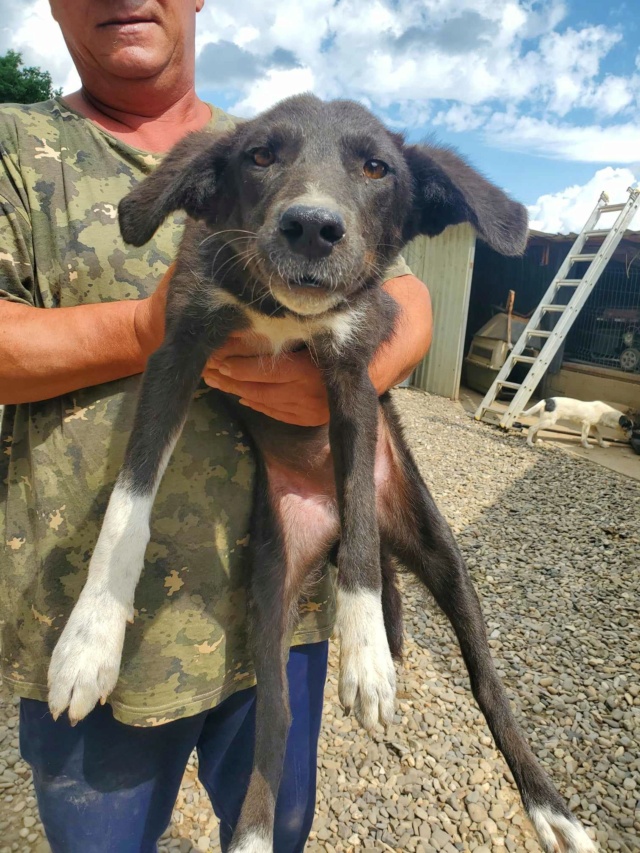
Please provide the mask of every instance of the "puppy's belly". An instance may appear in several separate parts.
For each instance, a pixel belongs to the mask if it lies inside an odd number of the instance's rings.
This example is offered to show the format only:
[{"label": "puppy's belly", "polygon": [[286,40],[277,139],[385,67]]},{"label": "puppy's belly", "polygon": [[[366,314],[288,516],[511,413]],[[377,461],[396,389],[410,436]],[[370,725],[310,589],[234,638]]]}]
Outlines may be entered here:
[{"label": "puppy's belly", "polygon": [[[262,451],[268,474],[270,500],[282,529],[287,570],[305,573],[317,566],[326,556],[339,537],[340,528],[332,458],[329,447],[327,430],[301,430],[294,442],[282,442],[281,452],[277,452],[278,442],[270,441],[268,451]],[[388,429],[381,415],[379,425],[375,467],[375,477],[378,512],[386,510],[397,470]]]},{"label": "puppy's belly", "polygon": [[281,528],[287,576],[305,574],[314,569],[331,548],[339,534],[339,521],[330,456],[328,463],[320,470],[315,470],[312,476],[306,476],[297,471],[293,471],[274,460],[266,460],[268,476],[270,501]]}]

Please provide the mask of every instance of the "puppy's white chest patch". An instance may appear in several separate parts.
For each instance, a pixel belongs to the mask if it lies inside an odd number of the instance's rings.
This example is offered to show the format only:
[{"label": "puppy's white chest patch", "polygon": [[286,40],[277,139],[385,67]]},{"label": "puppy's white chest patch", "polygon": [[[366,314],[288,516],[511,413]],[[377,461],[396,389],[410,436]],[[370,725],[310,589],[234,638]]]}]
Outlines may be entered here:
[{"label": "puppy's white chest patch", "polygon": [[339,349],[353,338],[358,332],[363,319],[363,311],[356,309],[351,309],[346,307],[342,310],[318,315],[303,315],[270,316],[245,305],[233,295],[221,289],[216,289],[214,301],[215,305],[231,305],[240,308],[249,321],[254,332],[270,342],[264,353],[275,355],[295,348],[296,344],[306,343],[319,334],[328,333],[332,335],[335,348]]},{"label": "puppy's white chest patch", "polygon": [[250,320],[253,331],[269,340],[274,354],[290,349],[297,343],[307,342],[317,335],[324,333],[332,334],[337,345],[341,346],[352,337],[358,326],[359,317],[358,312],[347,310],[315,318],[311,316],[300,318],[289,315],[284,317],[271,317],[251,309],[244,309]]}]

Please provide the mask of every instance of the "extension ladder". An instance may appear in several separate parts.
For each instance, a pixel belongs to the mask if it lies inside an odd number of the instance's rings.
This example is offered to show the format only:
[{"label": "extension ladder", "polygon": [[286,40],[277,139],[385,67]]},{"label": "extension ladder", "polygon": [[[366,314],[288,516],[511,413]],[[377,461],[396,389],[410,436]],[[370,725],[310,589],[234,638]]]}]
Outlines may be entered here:
[{"label": "extension ladder", "polygon": [[[507,357],[504,364],[476,412],[475,419],[498,425],[507,430],[526,405],[565,339],[570,329],[625,233],[626,228],[640,208],[640,188],[630,187],[627,203],[609,204],[608,196],[603,191],[595,208],[550,285],[541,302],[533,313],[525,329]],[[515,393],[507,409],[494,406],[502,388],[514,389]],[[508,381],[515,366],[522,363],[531,365],[523,382]],[[619,212],[619,216],[609,228],[595,229],[601,214]],[[582,253],[587,241],[595,237],[605,237],[596,253]],[[524,350],[531,346],[531,339],[545,340],[536,356],[525,355]],[[589,264],[582,277],[568,278],[574,264]],[[566,305],[555,301],[562,289],[571,289],[573,293]],[[557,321],[550,331],[540,326],[545,315],[555,316]]]}]

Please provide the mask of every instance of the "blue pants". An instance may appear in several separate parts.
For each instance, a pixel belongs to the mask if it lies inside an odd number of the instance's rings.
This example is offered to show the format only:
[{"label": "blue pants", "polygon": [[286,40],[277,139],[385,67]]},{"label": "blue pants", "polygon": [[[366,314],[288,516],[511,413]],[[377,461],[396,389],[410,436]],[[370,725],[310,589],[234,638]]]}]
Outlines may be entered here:
[{"label": "blue pants", "polygon": [[[115,721],[109,706],[98,707],[74,728],[64,718],[54,722],[45,703],[23,698],[20,708],[20,744],[22,756],[32,768],[40,815],[53,853],[155,853],[157,841],[168,826],[186,764],[194,747],[199,756],[199,777],[219,818],[222,851],[228,848],[246,790],[252,766],[255,723],[255,688],[237,692],[212,710],[152,728],[131,727]],[[329,645],[325,642],[292,648],[288,665],[292,722],[288,738],[283,777],[277,802],[274,845],[277,853],[302,853],[311,828],[315,807],[317,750]]]}]

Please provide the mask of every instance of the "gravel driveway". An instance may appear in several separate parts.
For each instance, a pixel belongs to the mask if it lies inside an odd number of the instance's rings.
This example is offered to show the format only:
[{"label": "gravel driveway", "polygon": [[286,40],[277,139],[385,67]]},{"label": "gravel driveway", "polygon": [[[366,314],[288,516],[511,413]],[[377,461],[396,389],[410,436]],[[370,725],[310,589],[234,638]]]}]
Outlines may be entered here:
[{"label": "gravel driveway", "polygon": [[[439,504],[454,529],[481,596],[494,655],[518,715],[534,749],[577,815],[599,841],[603,851],[640,851],[640,483],[550,447],[527,449],[523,435],[507,435],[475,422],[454,403],[403,388],[395,393],[416,458]],[[337,700],[336,657],[333,649],[321,742],[318,810],[309,852],[371,850],[434,853],[509,851],[539,851],[508,772],[471,697],[461,658],[450,628],[419,588],[405,583],[407,641],[405,662],[400,670],[398,711],[393,728],[369,740],[340,710]],[[0,851],[48,851],[36,815],[28,771],[17,753],[17,707],[0,693]],[[215,821],[191,764],[187,771],[172,824],[159,850],[217,850]]]}]

